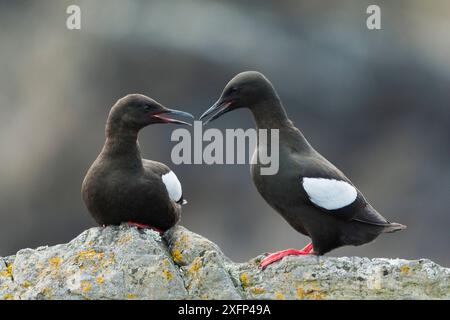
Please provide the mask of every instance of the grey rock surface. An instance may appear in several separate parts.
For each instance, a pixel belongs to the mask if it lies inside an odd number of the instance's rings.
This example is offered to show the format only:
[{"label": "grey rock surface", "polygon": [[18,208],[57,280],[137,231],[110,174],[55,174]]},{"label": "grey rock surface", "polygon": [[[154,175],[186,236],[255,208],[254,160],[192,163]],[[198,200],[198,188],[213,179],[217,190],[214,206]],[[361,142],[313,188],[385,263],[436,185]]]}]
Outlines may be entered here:
[{"label": "grey rock surface", "polygon": [[450,269],[442,267],[426,259],[412,261],[399,259],[373,259],[354,257],[343,257],[339,258],[307,256],[297,257],[287,257],[263,270],[258,268],[262,255],[244,263],[234,263],[225,256],[216,244],[180,226],[168,231],[162,239],[156,232],[122,225],[118,227],[94,228],[87,230],[67,244],[21,250],[14,256],[0,258],[0,299],[450,299]]}]

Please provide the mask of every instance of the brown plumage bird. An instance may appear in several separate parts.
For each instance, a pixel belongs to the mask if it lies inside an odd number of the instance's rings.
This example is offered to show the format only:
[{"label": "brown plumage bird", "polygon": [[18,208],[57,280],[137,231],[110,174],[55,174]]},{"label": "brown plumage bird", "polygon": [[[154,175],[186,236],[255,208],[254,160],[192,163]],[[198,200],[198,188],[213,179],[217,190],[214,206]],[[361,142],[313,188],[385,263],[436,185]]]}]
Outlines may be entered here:
[{"label": "brown plumage bird", "polygon": [[179,220],[181,212],[181,205],[187,202],[183,198],[181,185],[176,176],[165,164],[142,158],[137,140],[139,131],[150,124],[163,123],[168,123],[190,125],[185,122],[169,118],[168,115],[176,115],[193,117],[190,113],[169,109],[152,99],[141,94],[130,94],[120,100],[112,107],[107,121],[105,133],[106,139],[102,150],[87,172],[82,185],[82,197],[89,211],[95,220],[101,225],[115,225],[125,222],[141,227],[154,229],[163,232],[175,225]]},{"label": "brown plumage bird", "polygon": [[361,245],[373,240],[382,233],[393,232],[407,228],[403,225],[389,222],[368,203],[362,194],[343,173],[314,149],[289,119],[277,93],[268,79],[258,72],[245,72],[237,75],[226,85],[219,100],[199,118],[203,119],[209,115],[214,114],[205,124],[230,111],[240,108],[248,108],[252,114],[258,129],[279,129],[279,172],[273,175],[261,175],[261,168],[265,166],[259,162],[258,151],[264,149],[270,149],[270,145],[267,146],[259,141],[253,157],[257,159],[256,163],[251,165],[251,175],[256,188],[269,205],[282,215],[287,222],[297,231],[312,238],[312,242],[301,250],[289,249],[271,254],[262,261],[261,267],[265,267],[287,255],[300,255],[314,253],[320,256],[343,245]]}]

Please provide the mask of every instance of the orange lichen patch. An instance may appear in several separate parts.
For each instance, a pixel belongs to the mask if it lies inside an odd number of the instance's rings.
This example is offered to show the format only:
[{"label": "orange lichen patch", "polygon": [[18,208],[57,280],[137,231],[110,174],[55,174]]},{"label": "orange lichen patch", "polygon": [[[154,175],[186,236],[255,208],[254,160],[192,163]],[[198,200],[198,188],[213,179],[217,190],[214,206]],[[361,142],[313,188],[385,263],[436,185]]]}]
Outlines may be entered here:
[{"label": "orange lichen patch", "polygon": [[127,295],[127,299],[134,299],[138,296],[136,294],[128,293]]},{"label": "orange lichen patch", "polygon": [[59,256],[55,256],[51,258],[48,261],[50,265],[54,268],[58,269],[60,265],[62,260]]},{"label": "orange lichen patch", "polygon": [[104,282],[104,277],[100,275],[98,277],[97,275],[96,282],[99,284],[103,284]]},{"label": "orange lichen patch", "polygon": [[77,256],[77,259],[82,260],[90,260],[95,259],[99,260],[103,259],[104,255],[104,253],[102,252],[98,252],[94,249],[87,249],[89,250],[84,250],[79,252]]},{"label": "orange lichen patch", "polygon": [[312,300],[321,300],[325,299],[325,294],[319,291],[311,290],[307,290],[305,296],[306,298]]},{"label": "orange lichen patch", "polygon": [[175,263],[179,263],[182,262],[183,258],[183,256],[180,250],[178,249],[174,249],[173,251],[172,249],[171,255],[172,253],[173,260]]},{"label": "orange lichen patch", "polygon": [[75,262],[80,265],[78,266],[82,270],[91,267],[93,272],[97,272],[98,268],[102,267],[106,264],[108,264],[111,259],[111,258],[107,261],[104,260],[104,257],[105,253],[103,252],[98,252],[94,249],[89,249],[87,250],[83,250],[79,252],[78,253],[75,257]]},{"label": "orange lichen patch", "polygon": [[51,296],[51,289],[49,288],[43,288],[41,291],[41,292],[44,296],[49,297]]},{"label": "orange lichen patch", "polygon": [[406,265],[404,265],[400,267],[400,272],[403,274],[408,274],[410,271],[410,267]]},{"label": "orange lichen patch", "polygon": [[259,287],[252,287],[249,289],[252,294],[262,294],[266,292],[267,291],[263,288]]},{"label": "orange lichen patch", "polygon": [[196,257],[192,263],[188,270],[190,273],[194,273],[196,272],[201,268],[202,264],[201,259],[198,257]]},{"label": "orange lichen patch", "polygon": [[13,264],[11,263],[6,265],[6,269],[5,269],[0,272],[0,276],[11,278],[13,273]]},{"label": "orange lichen patch", "polygon": [[314,281],[308,288],[304,288],[300,286],[297,287],[296,292],[296,298],[300,300],[308,299],[309,300],[323,300],[325,297],[325,295],[317,285]]},{"label": "orange lichen patch", "polygon": [[32,284],[28,281],[26,280],[20,285],[24,288],[29,288],[31,285]]},{"label": "orange lichen patch", "polygon": [[183,235],[182,237],[174,242],[171,250],[171,254],[174,262],[178,264],[178,263],[182,262],[183,258],[182,253],[182,247],[188,244],[189,242],[189,238],[187,235]]},{"label": "orange lichen patch", "polygon": [[123,235],[117,242],[118,244],[122,245],[132,240],[132,235],[128,233],[128,234]]},{"label": "orange lichen patch", "polygon": [[297,299],[302,300],[304,299],[305,293],[302,287],[298,286],[300,287],[297,287],[296,291],[296,295]]},{"label": "orange lichen patch", "polygon": [[249,286],[249,278],[247,273],[244,272],[240,274],[239,278],[243,288],[245,289],[246,288]]},{"label": "orange lichen patch", "polygon": [[9,293],[7,295],[6,293],[3,297],[4,300],[13,300],[13,295]]},{"label": "orange lichen patch", "polygon": [[111,264],[115,263],[115,255],[112,251],[109,256],[108,261],[108,262],[106,263]]},{"label": "orange lichen patch", "polygon": [[170,264],[170,262],[166,259],[165,258],[162,262],[164,266],[168,267]]},{"label": "orange lichen patch", "polygon": [[86,293],[90,291],[92,287],[92,285],[89,281],[85,280],[81,281],[81,288],[82,292]]},{"label": "orange lichen patch", "polygon": [[168,270],[166,269],[162,271],[163,275],[167,280],[171,280],[173,278],[173,274]]},{"label": "orange lichen patch", "polygon": [[173,248],[176,248],[180,246],[181,244],[180,240],[176,240],[173,245]]},{"label": "orange lichen patch", "polygon": [[275,299],[280,300],[285,300],[285,296],[280,292],[275,292]]}]

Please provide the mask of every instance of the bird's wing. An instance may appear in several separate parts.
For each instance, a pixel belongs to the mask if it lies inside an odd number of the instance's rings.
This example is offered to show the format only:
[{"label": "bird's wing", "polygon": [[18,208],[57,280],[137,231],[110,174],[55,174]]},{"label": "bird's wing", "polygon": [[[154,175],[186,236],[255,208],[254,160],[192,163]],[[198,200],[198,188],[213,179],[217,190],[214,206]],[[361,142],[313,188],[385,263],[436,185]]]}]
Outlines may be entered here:
[{"label": "bird's wing", "polygon": [[165,185],[169,195],[172,201],[178,202],[182,201],[183,196],[181,184],[173,171],[171,171],[161,176],[162,180]]},{"label": "bird's wing", "polygon": [[362,199],[358,199],[359,194],[357,189],[350,183],[341,179],[307,176],[305,177],[300,177],[300,184],[310,204],[316,207],[322,211],[347,220],[351,219],[356,213],[356,208],[360,203]]},{"label": "bird's wing", "polygon": [[324,212],[346,220],[356,220],[361,222],[379,225],[389,224],[389,222],[374,209],[366,200],[362,194],[343,173],[327,160],[318,154],[312,162],[308,162],[307,169],[303,170],[300,179],[301,188],[304,192],[309,203]]},{"label": "bird's wing", "polygon": [[186,205],[187,201],[183,199],[182,186],[174,172],[170,170],[170,168],[164,164],[154,161],[143,159],[142,162],[144,167],[146,171],[150,171],[154,174],[157,174],[161,179],[166,188],[170,199],[175,202]]},{"label": "bird's wing", "polygon": [[346,181],[329,178],[303,177],[301,183],[310,201],[317,206],[326,210],[334,210],[341,209],[350,205],[357,199],[358,193],[356,188]]},{"label": "bird's wing", "polygon": [[327,213],[346,220],[354,220],[365,223],[376,225],[384,226],[390,223],[374,209],[365,199],[358,189],[352,185],[350,181],[348,181],[332,178],[326,178],[302,177],[301,182],[302,187],[312,205]]}]

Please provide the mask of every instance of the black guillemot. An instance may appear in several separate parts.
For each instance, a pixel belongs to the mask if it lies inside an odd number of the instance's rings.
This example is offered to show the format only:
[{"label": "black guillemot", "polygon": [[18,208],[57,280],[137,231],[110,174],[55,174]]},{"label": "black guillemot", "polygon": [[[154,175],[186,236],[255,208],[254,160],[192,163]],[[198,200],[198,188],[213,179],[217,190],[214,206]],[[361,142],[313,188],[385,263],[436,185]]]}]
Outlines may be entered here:
[{"label": "black guillemot", "polygon": [[336,248],[347,245],[362,245],[375,239],[379,234],[393,232],[407,228],[399,223],[391,223],[378,213],[366,200],[362,194],[343,173],[315,150],[289,119],[278,95],[270,81],[259,72],[250,71],[238,74],[226,85],[218,101],[199,118],[201,120],[212,114],[205,124],[230,111],[240,108],[250,109],[258,129],[279,129],[279,172],[273,175],[260,175],[260,169],[263,165],[258,160],[258,150],[264,148],[270,149],[270,145],[262,145],[259,140],[253,157],[257,157],[251,164],[252,179],[258,191],[271,207],[277,211],[297,231],[310,237],[312,242],[301,250],[289,249],[270,254],[262,260],[260,266],[263,268],[287,255],[298,255],[311,254],[322,255]]},{"label": "black guillemot", "polygon": [[162,233],[176,224],[180,217],[182,204],[187,203],[183,198],[181,185],[174,172],[165,164],[142,158],[137,140],[139,131],[150,124],[163,123],[169,123],[189,125],[189,123],[167,117],[169,115],[176,115],[194,117],[190,114],[182,111],[169,109],[152,99],[140,94],[130,94],[117,101],[110,111],[105,130],[106,140],[100,153],[87,172],[82,185],[82,197],[89,211],[99,225],[117,225],[124,222],[142,228],[151,228]]}]

